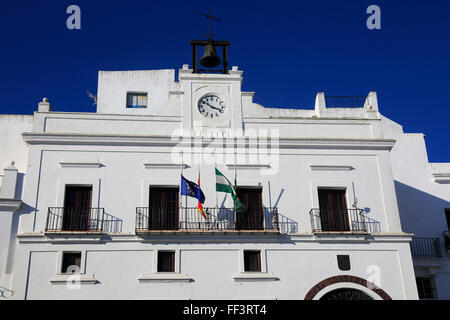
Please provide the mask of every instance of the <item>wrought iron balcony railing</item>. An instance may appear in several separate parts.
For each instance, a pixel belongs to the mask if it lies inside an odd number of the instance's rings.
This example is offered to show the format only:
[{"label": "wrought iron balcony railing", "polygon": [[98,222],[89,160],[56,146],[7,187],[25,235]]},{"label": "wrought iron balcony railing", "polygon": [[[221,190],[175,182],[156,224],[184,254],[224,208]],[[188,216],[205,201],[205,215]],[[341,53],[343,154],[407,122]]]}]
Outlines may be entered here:
[{"label": "wrought iron balcony railing", "polygon": [[57,207],[49,207],[48,211],[46,227],[46,232],[103,232],[104,208],[79,208]]},{"label": "wrought iron balcony railing", "polygon": [[7,299],[11,297],[15,292],[9,289],[2,286],[0,286],[0,298],[4,298]]},{"label": "wrought iron balcony railing", "polygon": [[440,239],[438,238],[415,237],[414,236],[410,244],[412,256],[420,258],[441,258]]},{"label": "wrought iron balcony railing", "polygon": [[278,212],[277,208],[266,208],[248,209],[247,212],[236,212],[231,208],[203,208],[206,218],[201,215],[197,208],[176,208],[170,209],[164,208],[138,207],[136,210],[136,232],[163,231],[171,230],[178,231],[257,231],[279,231]]},{"label": "wrought iron balcony railing", "polygon": [[368,233],[379,232],[380,230],[379,222],[376,221],[365,216],[362,209],[331,210],[321,209],[311,209],[309,213],[312,227],[312,232],[349,232]]}]

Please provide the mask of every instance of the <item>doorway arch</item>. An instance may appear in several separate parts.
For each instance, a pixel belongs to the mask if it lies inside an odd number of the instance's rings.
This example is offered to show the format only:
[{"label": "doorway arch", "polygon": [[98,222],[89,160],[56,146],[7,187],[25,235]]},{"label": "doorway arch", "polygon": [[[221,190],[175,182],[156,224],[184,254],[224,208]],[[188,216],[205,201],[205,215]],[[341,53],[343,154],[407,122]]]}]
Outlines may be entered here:
[{"label": "doorway arch", "polygon": [[[329,286],[340,283],[351,283],[356,284],[370,290],[382,299],[385,300],[392,300],[392,298],[383,290],[377,286],[373,283],[359,277],[355,276],[349,276],[341,275],[339,276],[335,276],[325,279],[318,283],[309,290],[304,299],[307,300],[313,300],[316,295],[322,290]],[[340,289],[347,289],[345,288],[337,288]]]},{"label": "doorway arch", "polygon": [[323,295],[319,300],[332,301],[343,301],[343,300],[347,301],[373,300],[375,300],[374,299],[365,293],[363,291],[351,288],[340,288],[331,291]]}]

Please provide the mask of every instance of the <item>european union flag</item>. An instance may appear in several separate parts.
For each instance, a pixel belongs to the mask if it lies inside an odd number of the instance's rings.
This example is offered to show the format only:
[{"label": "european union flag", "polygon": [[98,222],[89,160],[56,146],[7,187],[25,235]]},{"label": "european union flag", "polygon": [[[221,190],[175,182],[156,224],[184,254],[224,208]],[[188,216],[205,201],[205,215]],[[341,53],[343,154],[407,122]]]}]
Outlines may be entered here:
[{"label": "european union flag", "polygon": [[205,200],[205,197],[202,191],[198,185],[186,179],[182,176],[181,177],[181,189],[180,193],[181,195],[185,195],[196,198],[199,201],[203,204]]}]

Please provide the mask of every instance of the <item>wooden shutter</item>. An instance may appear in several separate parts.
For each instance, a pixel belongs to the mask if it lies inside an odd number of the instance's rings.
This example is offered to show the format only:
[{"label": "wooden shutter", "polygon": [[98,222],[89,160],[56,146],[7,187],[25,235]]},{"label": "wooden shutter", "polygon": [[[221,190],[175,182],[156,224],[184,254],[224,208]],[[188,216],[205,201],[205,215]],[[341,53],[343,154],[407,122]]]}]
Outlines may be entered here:
[{"label": "wooden shutter", "polygon": [[179,189],[176,187],[150,187],[150,201],[149,208],[150,206],[149,229],[156,230],[179,230]]},{"label": "wooden shutter", "polygon": [[81,231],[85,231],[89,230],[90,224],[91,199],[92,197],[92,186],[66,186],[65,194],[64,207],[63,226],[63,230]]},{"label": "wooden shutter", "polygon": [[346,190],[332,189],[318,189],[319,198],[319,202],[321,223],[322,231],[349,231],[348,213],[345,194],[346,194]]},{"label": "wooden shutter", "polygon": [[237,195],[242,203],[243,202],[247,209],[246,213],[236,213],[236,229],[245,230],[264,230],[264,221],[262,199],[262,188],[237,188]]}]

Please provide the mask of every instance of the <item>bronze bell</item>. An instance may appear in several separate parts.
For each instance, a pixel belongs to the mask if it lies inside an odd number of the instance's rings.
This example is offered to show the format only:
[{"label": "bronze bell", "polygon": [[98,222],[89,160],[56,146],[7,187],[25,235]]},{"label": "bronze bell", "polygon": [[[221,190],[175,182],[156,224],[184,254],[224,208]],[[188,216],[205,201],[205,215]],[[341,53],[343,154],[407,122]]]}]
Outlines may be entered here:
[{"label": "bronze bell", "polygon": [[210,43],[205,46],[204,54],[200,60],[200,64],[204,66],[204,67],[211,68],[217,67],[221,62],[221,58],[216,55],[215,46]]}]

